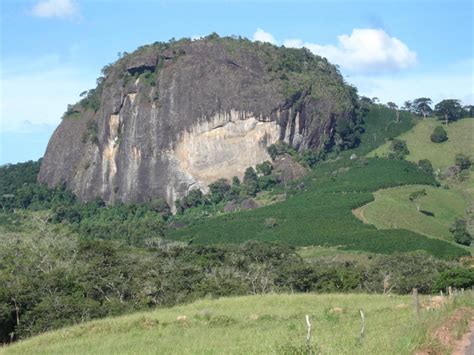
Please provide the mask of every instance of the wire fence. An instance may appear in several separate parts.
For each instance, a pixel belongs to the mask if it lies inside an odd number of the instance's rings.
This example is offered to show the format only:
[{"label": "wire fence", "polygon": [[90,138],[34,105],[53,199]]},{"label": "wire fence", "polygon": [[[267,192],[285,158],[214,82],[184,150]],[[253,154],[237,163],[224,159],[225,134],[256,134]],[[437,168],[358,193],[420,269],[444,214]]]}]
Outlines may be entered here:
[{"label": "wire fence", "polygon": [[[474,288],[470,290],[459,289],[459,290],[449,287],[444,294],[434,295],[419,296],[418,291],[413,289],[411,305],[407,304],[403,304],[399,314],[388,313],[383,316],[383,310],[370,311],[366,313],[363,308],[359,310],[360,314],[352,313],[349,315],[339,315],[338,319],[344,323],[347,327],[338,331],[339,324],[333,324],[334,334],[334,340],[331,341],[332,344],[324,344],[323,336],[318,336],[318,326],[317,321],[326,319],[328,315],[312,314],[315,322],[308,327],[307,338],[308,349],[307,354],[315,354],[320,352],[314,352],[314,348],[309,346],[309,344],[317,344],[319,348],[332,348],[332,345],[337,344],[337,339],[339,334],[345,337],[359,338],[358,346],[363,346],[365,338],[369,337],[374,338],[385,338],[394,336],[393,332],[402,333],[410,329],[417,330],[423,321],[430,320],[429,316],[441,312],[451,306],[455,310],[458,298],[466,296],[470,298],[474,297]],[[306,323],[309,324],[310,315],[306,315]],[[379,319],[382,314],[384,319]],[[327,321],[325,325],[327,327]]]}]

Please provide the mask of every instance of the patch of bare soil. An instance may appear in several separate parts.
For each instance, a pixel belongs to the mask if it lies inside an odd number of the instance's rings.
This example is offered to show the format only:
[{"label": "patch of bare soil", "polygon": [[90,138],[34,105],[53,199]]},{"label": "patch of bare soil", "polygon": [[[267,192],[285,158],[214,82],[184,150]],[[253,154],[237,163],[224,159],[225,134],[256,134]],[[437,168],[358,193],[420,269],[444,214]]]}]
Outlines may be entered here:
[{"label": "patch of bare soil", "polygon": [[363,214],[363,205],[362,207],[355,209],[352,210],[352,212],[354,215],[354,216],[360,220],[365,224],[369,224],[367,220],[365,218]]}]

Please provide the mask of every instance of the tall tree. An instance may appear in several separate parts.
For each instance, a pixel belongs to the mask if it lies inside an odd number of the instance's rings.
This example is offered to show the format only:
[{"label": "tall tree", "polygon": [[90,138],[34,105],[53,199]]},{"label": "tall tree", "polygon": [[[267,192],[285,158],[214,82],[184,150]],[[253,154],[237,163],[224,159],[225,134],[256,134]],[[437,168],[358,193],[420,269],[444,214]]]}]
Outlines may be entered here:
[{"label": "tall tree", "polygon": [[446,99],[436,104],[435,109],[435,113],[440,119],[444,119],[447,127],[449,121],[454,121],[462,116],[462,107],[459,100],[455,99]]},{"label": "tall tree", "polygon": [[403,107],[402,105],[402,110],[409,111],[411,112],[412,108],[412,102],[408,100],[406,102],[405,100]]},{"label": "tall tree", "polygon": [[433,111],[430,105],[432,104],[432,100],[430,98],[424,97],[423,97],[413,100],[412,107],[413,105],[413,110],[416,114],[421,115],[425,118],[433,112]]},{"label": "tall tree", "polygon": [[467,105],[463,107],[464,112],[466,117],[474,117],[474,105]]},{"label": "tall tree", "polygon": [[418,212],[420,211],[420,206],[421,198],[427,195],[425,188],[420,190],[417,190],[413,192],[409,195],[409,200],[415,204]]}]

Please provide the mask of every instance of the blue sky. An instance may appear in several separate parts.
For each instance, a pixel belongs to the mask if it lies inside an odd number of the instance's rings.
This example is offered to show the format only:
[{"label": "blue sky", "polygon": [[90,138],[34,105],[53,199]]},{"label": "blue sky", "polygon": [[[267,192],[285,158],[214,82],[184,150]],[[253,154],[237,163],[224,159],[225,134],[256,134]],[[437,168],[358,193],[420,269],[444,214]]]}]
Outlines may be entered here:
[{"label": "blue sky", "polygon": [[444,98],[459,98],[466,104],[473,104],[473,9],[471,0],[436,1],[412,0],[280,1],[222,1],[80,0],[0,0],[0,80],[0,164],[37,159],[43,155],[48,141],[68,103],[75,103],[79,98],[79,93],[93,87],[102,67],[116,60],[118,52],[130,52],[144,44],[176,38],[201,36],[214,32],[224,35],[241,35],[252,39],[272,42],[278,45],[299,47],[304,46],[338,64],[347,81],[358,87],[360,94],[379,97],[382,102],[393,101],[401,105],[406,100],[428,95],[436,102]]}]

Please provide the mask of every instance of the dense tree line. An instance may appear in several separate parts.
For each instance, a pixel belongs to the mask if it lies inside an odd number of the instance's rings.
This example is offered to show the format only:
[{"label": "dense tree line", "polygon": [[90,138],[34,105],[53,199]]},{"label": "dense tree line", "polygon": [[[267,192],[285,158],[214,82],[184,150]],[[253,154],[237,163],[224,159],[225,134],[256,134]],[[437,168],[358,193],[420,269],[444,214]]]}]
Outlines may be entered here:
[{"label": "dense tree line", "polygon": [[456,283],[457,287],[468,287],[474,284],[474,271],[461,268],[453,268],[447,264],[421,253],[376,257],[369,265],[350,262],[321,261],[312,263],[306,262],[300,258],[293,247],[250,241],[238,246],[197,246],[163,242],[160,246],[146,249],[125,247],[109,241],[88,240],[65,233],[57,233],[45,228],[41,233],[28,236],[3,238],[0,253],[0,283],[5,286],[0,288],[0,340],[5,341],[21,338],[67,325],[98,318],[161,306],[168,306],[191,301],[199,298],[280,292],[384,292],[407,293],[415,286],[422,292],[429,292]]},{"label": "dense tree line", "polygon": [[[426,118],[430,116],[435,116],[444,121],[446,125],[450,122],[469,117],[474,117],[474,105],[462,105],[461,101],[457,99],[445,99],[439,102],[432,108],[433,101],[429,98],[425,97],[420,97],[411,101],[409,100],[404,102],[404,104],[400,109]],[[398,111],[399,107],[393,102],[389,102],[385,105],[390,109]],[[362,100],[367,103],[373,104],[378,102],[377,98],[371,99],[363,96]]]},{"label": "dense tree line", "polygon": [[13,194],[16,190],[23,186],[27,184],[35,184],[40,169],[41,163],[41,159],[37,161],[29,161],[24,163],[12,164],[7,164],[0,167],[0,197],[5,198],[5,195],[9,195]]}]

